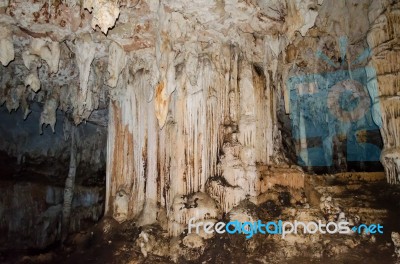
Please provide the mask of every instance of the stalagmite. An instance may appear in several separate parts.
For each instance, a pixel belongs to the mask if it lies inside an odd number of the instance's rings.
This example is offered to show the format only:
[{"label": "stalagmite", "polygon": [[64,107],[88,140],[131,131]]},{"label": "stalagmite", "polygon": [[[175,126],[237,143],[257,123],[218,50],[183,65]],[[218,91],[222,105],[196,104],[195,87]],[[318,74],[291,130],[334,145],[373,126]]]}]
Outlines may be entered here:
[{"label": "stalagmite", "polygon": [[211,194],[209,195],[218,202],[222,208],[223,212],[228,212],[246,198],[246,193],[243,189],[238,186],[230,186],[224,183],[224,181],[219,179],[211,179],[207,186],[207,192]]},{"label": "stalagmite", "polygon": [[[260,249],[283,248],[274,252],[275,262],[293,261],[298,256],[311,261],[347,250],[357,253],[365,250],[348,250],[360,244],[382,243],[377,234],[344,236],[346,245],[337,246],[338,240],[317,234],[289,235],[283,240],[258,233],[248,240],[245,231],[232,236],[187,228],[189,223],[240,221],[244,222],[304,219],[313,223],[329,220],[337,224],[349,220],[353,227],[363,222],[367,224],[392,216],[378,204],[386,199],[386,193],[380,191],[385,179],[392,184],[400,184],[400,65],[399,61],[400,5],[397,1],[362,0],[342,1],[305,0],[192,0],[150,0],[73,0],[51,1],[29,0],[25,1],[0,1],[0,111],[0,166],[14,166],[3,173],[6,196],[0,194],[0,230],[5,232],[4,241],[23,238],[19,233],[37,236],[38,240],[21,241],[22,249],[40,247],[46,250],[62,240],[71,260],[75,259],[75,243],[80,254],[96,243],[111,258],[120,258],[124,261],[153,261],[196,262],[268,262],[270,257],[257,253]],[[24,203],[30,205],[21,211],[13,210]],[[377,250],[394,250],[383,243]],[[20,175],[22,182],[34,181],[31,186],[18,183]]]},{"label": "stalagmite", "polygon": [[69,233],[70,225],[70,220],[72,203],[74,195],[75,179],[77,167],[77,153],[76,132],[74,127],[72,127],[71,134],[71,140],[70,159],[68,175],[65,182],[64,193],[63,207],[62,214],[62,241],[64,241]]},{"label": "stalagmite", "polygon": [[120,223],[121,223],[127,220],[129,207],[129,197],[127,193],[123,190],[119,190],[121,191],[118,191],[115,197],[114,207],[113,210],[114,212],[113,217]]},{"label": "stalagmite", "polygon": [[[220,215],[220,211],[217,205],[214,200],[210,198],[207,194],[199,192],[188,196],[176,196],[172,205],[170,213],[168,229],[169,234],[176,236],[180,235],[187,227],[187,224],[191,218],[194,223],[206,220],[210,221],[219,219]],[[204,236],[205,234],[201,234]]]}]

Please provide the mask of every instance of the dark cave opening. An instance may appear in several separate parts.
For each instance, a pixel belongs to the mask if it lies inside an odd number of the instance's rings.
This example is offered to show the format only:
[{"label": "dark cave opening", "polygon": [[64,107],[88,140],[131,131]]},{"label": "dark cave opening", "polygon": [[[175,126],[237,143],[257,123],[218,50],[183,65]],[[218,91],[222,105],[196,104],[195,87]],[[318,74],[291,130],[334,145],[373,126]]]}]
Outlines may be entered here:
[{"label": "dark cave opening", "polygon": [[[21,110],[9,113],[4,106],[0,108],[0,138],[0,169],[1,173],[0,184],[0,205],[2,209],[0,213],[0,225],[1,237],[0,246],[1,250],[46,250],[60,244],[60,229],[62,225],[62,214],[64,195],[64,188],[69,166],[70,140],[65,138],[64,122],[68,122],[63,112],[57,110],[57,121],[54,134],[50,127],[44,127],[43,134],[39,133],[39,118],[43,107],[39,104],[31,104],[32,113],[23,121],[23,114]],[[92,226],[101,219],[104,214],[105,192],[105,176],[106,172],[105,157],[106,128],[92,123],[88,123],[77,126],[78,148],[78,162],[74,187],[70,227],[69,232],[74,233],[84,230]]]}]

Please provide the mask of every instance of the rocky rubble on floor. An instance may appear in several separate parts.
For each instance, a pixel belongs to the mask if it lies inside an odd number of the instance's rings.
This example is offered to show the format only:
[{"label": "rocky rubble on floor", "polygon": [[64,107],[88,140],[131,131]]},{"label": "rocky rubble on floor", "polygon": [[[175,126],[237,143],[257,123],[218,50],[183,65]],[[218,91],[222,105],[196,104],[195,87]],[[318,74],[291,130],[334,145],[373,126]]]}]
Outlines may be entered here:
[{"label": "rocky rubble on floor", "polygon": [[[271,221],[291,221],[316,222],[320,221],[326,224],[329,220],[338,223],[342,221],[349,221],[351,226],[363,223],[380,223],[385,224],[388,216],[388,210],[379,205],[379,199],[370,194],[383,183],[382,174],[366,173],[351,173],[334,175],[320,176],[312,175],[316,181],[309,181],[306,177],[305,188],[296,191],[290,188],[279,186],[274,187],[256,199],[246,199],[233,208],[221,220],[227,222],[236,220],[240,222]],[[390,257],[393,248],[393,244],[386,238],[366,233],[357,234],[353,232],[349,234],[303,234],[289,234],[283,239],[278,235],[266,235],[256,234],[250,239],[246,239],[244,234],[240,235],[217,234],[211,239],[203,239],[199,236],[191,234],[184,234],[173,239],[175,246],[170,248],[173,256],[172,261],[181,263],[181,261],[196,261],[200,263],[204,260],[218,260],[215,250],[219,249],[218,255],[223,255],[225,259],[232,259],[232,263],[238,263],[241,257],[264,263],[281,263],[286,260],[307,259],[317,261],[333,259],[337,260],[349,258],[353,255],[360,260],[369,258],[373,262],[375,257],[365,258],[381,254],[388,256],[388,261],[394,261]],[[265,252],[269,252],[268,257],[260,256],[258,252]],[[316,204],[308,195],[319,197]],[[362,196],[361,202],[353,197]],[[395,240],[397,236],[393,235],[393,241],[396,246]],[[239,247],[243,255],[238,254]]]}]

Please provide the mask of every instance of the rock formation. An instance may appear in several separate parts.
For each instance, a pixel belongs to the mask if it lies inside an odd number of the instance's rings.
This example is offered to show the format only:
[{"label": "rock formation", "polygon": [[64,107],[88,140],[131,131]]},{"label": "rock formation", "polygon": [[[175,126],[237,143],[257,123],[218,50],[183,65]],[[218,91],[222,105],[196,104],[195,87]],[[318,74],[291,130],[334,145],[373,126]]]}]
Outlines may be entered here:
[{"label": "rock formation", "polygon": [[[257,204],[265,202],[265,195],[277,184],[296,190],[304,188],[305,171],[338,172],[356,170],[376,170],[382,163],[389,184],[400,183],[399,63],[400,5],[397,1],[316,0],[276,1],[243,0],[151,1],[116,0],[52,1],[30,0],[26,1],[0,1],[0,101],[10,113],[20,108],[24,119],[28,119],[33,105],[40,114],[33,114],[44,137],[57,138],[46,130],[49,124],[53,133],[64,135],[68,140],[49,148],[49,155],[24,145],[8,134],[7,142],[0,143],[0,150],[11,156],[53,157],[67,163],[70,146],[71,124],[81,129],[76,138],[77,183],[79,187],[79,167],[89,174],[105,168],[104,214],[121,223],[132,220],[142,226],[163,222],[168,236],[178,237],[184,233],[189,220],[220,219],[222,215],[250,217],[239,208],[247,199]],[[197,253],[204,250],[204,237],[186,236],[184,242]],[[327,214],[336,215],[340,213],[329,197],[322,197],[320,207]],[[142,231],[138,244],[146,256],[149,251],[146,242],[154,240],[153,233]],[[55,227],[61,204],[59,200],[50,213]],[[67,205],[74,206],[69,193]],[[70,181],[67,190],[74,190]],[[97,211],[90,216],[97,220]],[[347,102],[350,108],[340,108]],[[67,174],[58,182],[64,182]]]}]

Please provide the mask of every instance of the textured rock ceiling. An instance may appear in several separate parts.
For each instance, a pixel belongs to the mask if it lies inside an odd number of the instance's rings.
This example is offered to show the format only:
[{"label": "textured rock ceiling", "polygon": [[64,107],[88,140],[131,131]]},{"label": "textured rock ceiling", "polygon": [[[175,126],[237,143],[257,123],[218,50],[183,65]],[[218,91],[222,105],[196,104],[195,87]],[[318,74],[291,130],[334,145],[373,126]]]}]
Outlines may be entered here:
[{"label": "textured rock ceiling", "polygon": [[[73,110],[76,123],[88,118],[92,110],[105,106],[107,94],[117,85],[118,76],[127,63],[133,72],[142,69],[154,72],[149,89],[154,89],[156,83],[167,78],[168,67],[186,61],[188,74],[193,84],[195,80],[197,59],[198,55],[214,53],[221,44],[230,44],[245,47],[244,51],[251,61],[265,64],[264,46],[269,44],[264,40],[264,36],[269,36],[273,56],[277,57],[288,39],[293,38],[294,32],[298,30],[304,35],[314,24],[317,14],[315,10],[318,3],[314,1],[298,1],[287,4],[280,1],[161,1],[114,1],[1,1],[0,22],[2,27],[0,56],[3,66],[10,65],[2,70],[2,103],[8,97],[7,106],[9,110],[14,110],[18,107],[17,98],[22,98],[20,105],[28,111],[28,104],[24,99],[42,101],[54,113],[57,103],[63,111]],[[50,112],[42,119],[46,123],[54,124]],[[13,92],[4,88],[7,84],[20,87]],[[165,114],[160,109],[159,118],[165,118]],[[166,85],[169,95],[174,88]],[[26,90],[21,85],[30,86]],[[285,32],[288,37],[282,36]]]},{"label": "textured rock ceiling", "polygon": [[[400,142],[398,91],[399,83],[399,1],[379,0],[316,1],[308,0],[268,1],[262,0],[130,1],[87,0],[67,1],[0,1],[0,59],[1,63],[0,104],[5,104],[9,111],[22,107],[25,119],[29,114],[29,106],[33,100],[44,105],[39,124],[55,126],[57,109],[62,110],[78,124],[85,120],[106,123],[105,115],[96,114],[98,109],[109,109],[106,208],[118,219],[141,217],[143,224],[155,220],[156,205],[167,210],[170,234],[179,234],[187,218],[173,212],[174,205],[185,204],[181,195],[192,195],[197,192],[208,193],[227,212],[246,197],[259,195],[265,183],[260,180],[257,164],[280,165],[288,162],[282,154],[282,134],[277,120],[291,111],[285,84],[289,76],[334,71],[337,64],[341,70],[351,70],[351,61],[369,47],[373,55],[356,63],[357,68],[371,65],[376,68],[379,91],[370,97],[375,101],[380,95],[383,124],[381,131],[385,147],[382,158],[389,181],[395,183],[399,181],[400,166],[398,161]],[[348,39],[348,49],[342,52],[337,43],[342,36]],[[317,51],[324,55],[325,61],[319,58]]]}]

